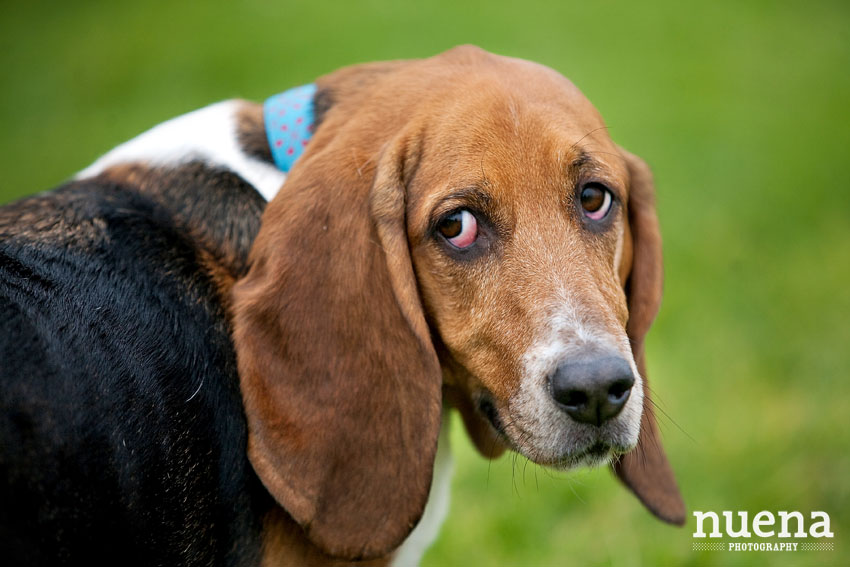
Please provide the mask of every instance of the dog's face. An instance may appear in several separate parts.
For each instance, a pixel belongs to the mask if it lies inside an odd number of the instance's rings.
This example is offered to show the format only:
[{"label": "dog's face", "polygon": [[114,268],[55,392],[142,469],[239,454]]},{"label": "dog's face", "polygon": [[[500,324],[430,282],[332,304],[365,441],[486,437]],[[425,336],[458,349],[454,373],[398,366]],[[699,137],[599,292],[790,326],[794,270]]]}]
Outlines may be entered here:
[{"label": "dog's face", "polygon": [[466,94],[459,103],[456,96],[440,112],[442,119],[428,129],[419,151],[424,155],[408,185],[407,228],[417,279],[431,326],[445,349],[440,352],[447,383],[462,388],[505,443],[538,463],[560,466],[600,463],[613,451],[623,453],[637,443],[642,404],[642,386],[626,332],[628,312],[624,286],[632,257],[627,213],[629,176],[624,157],[609,139],[602,121],[587,100],[563,78],[528,65],[529,78],[514,83],[478,74],[457,87]]},{"label": "dog's face", "polygon": [[478,449],[490,456],[506,445],[542,464],[560,467],[598,463],[637,447],[617,460],[615,471],[656,515],[678,523],[684,516],[681,500],[656,432],[643,372],[643,338],[659,306],[661,287],[660,245],[650,176],[643,162],[612,143],[596,110],[569,81],[550,69],[528,62],[494,56],[474,48],[459,48],[428,60],[354,66],[317,80],[317,132],[276,198],[268,205],[251,253],[249,274],[233,287],[234,335],[249,431],[248,457],[268,490],[324,552],[349,558],[378,556],[399,544],[418,520],[427,497],[443,403],[457,407]]}]

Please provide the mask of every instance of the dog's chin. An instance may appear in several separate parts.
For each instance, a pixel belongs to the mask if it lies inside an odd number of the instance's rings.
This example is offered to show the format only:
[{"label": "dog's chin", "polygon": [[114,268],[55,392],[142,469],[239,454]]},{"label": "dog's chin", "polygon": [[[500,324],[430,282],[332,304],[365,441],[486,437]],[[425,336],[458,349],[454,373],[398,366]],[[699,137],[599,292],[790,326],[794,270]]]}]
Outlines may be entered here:
[{"label": "dog's chin", "polygon": [[559,470],[568,470],[585,467],[590,468],[595,468],[607,465],[611,460],[615,453],[614,449],[609,445],[602,442],[597,442],[584,450],[564,456],[550,463],[540,463]]}]

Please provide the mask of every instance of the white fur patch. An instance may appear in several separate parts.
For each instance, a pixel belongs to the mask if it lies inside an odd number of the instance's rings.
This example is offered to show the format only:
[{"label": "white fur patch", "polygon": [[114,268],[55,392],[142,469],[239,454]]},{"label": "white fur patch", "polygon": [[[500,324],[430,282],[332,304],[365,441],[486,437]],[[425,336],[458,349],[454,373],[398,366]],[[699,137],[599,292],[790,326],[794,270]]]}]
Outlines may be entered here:
[{"label": "white fur patch", "polygon": [[391,565],[395,567],[414,567],[418,566],[425,552],[435,540],[448,513],[450,498],[450,488],[453,469],[453,459],[451,453],[449,441],[449,418],[448,413],[445,409],[441,427],[434,467],[434,472],[429,497],[420,522],[396,552]]},{"label": "white fur patch", "polygon": [[268,202],[276,195],[287,176],[273,165],[247,155],[242,150],[237,141],[236,120],[238,110],[247,103],[237,100],[230,100],[214,104],[164,122],[110,151],[74,177],[80,179],[95,176],[112,166],[129,163],[144,163],[154,166],[176,166],[192,161],[201,161],[210,165],[229,169],[254,187]]}]

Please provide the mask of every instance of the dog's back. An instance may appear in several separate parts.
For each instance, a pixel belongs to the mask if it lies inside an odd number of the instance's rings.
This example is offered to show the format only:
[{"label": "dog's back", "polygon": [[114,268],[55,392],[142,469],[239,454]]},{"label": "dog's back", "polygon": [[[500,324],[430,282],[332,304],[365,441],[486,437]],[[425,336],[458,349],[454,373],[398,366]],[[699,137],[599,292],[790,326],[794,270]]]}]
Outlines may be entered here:
[{"label": "dog's back", "polygon": [[[0,209],[0,554],[5,564],[107,563],[118,565],[244,564],[258,562],[261,508],[269,505],[244,454],[246,427],[240,397],[235,357],[208,250],[200,249],[188,235],[185,220],[133,186],[116,184],[104,178],[73,183]],[[204,196],[210,207],[227,206],[227,200],[238,200],[251,231],[257,227],[263,200],[255,192],[238,188]]]}]

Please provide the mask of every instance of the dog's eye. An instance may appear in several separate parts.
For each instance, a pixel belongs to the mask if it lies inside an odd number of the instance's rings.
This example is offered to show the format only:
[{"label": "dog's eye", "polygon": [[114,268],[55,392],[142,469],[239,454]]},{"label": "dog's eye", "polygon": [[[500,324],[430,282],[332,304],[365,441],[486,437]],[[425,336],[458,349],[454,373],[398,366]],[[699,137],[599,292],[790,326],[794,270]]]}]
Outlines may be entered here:
[{"label": "dog's eye", "polygon": [[585,216],[590,219],[595,221],[602,220],[608,213],[611,208],[612,202],[612,196],[610,190],[603,186],[596,184],[588,184],[582,190],[580,195],[581,205]]},{"label": "dog's eye", "polygon": [[476,217],[469,211],[465,209],[460,209],[448,215],[441,220],[437,226],[437,230],[454,246],[461,249],[469,247],[476,241],[478,234],[478,230]]}]

